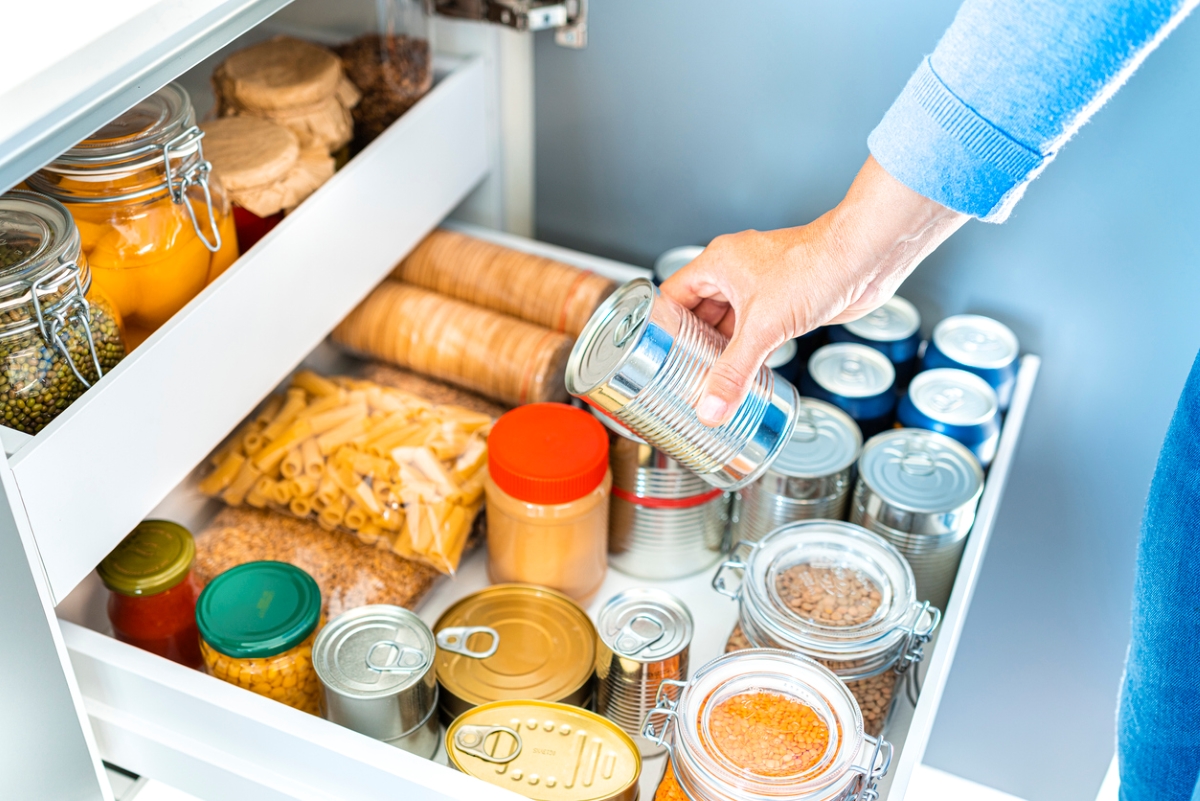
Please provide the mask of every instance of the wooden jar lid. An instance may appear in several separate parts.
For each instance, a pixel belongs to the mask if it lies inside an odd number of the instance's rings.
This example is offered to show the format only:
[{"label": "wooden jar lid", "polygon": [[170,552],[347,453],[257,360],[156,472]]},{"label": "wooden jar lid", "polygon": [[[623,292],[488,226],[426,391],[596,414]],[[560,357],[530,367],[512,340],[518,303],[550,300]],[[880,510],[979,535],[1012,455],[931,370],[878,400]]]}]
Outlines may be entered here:
[{"label": "wooden jar lid", "polygon": [[205,157],[211,162],[225,189],[231,192],[260,187],[282,180],[296,164],[300,156],[300,146],[295,134],[283,126],[261,118],[246,116],[224,117],[200,125],[204,132],[203,146]]},{"label": "wooden jar lid", "polygon": [[342,77],[341,62],[333,52],[316,44],[285,36],[280,36],[265,42],[243,49],[233,54],[218,68],[214,77],[225,94],[245,109],[266,111],[314,105],[333,95]]}]

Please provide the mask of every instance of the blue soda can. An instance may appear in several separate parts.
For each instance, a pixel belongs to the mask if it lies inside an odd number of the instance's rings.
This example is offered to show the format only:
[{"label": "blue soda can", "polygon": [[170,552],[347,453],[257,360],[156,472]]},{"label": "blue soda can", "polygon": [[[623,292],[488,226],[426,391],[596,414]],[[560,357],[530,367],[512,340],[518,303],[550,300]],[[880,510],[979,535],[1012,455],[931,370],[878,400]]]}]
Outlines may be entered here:
[{"label": "blue soda can", "polygon": [[896,382],[898,386],[905,386],[916,371],[920,341],[920,314],[914,305],[901,297],[894,296],[882,306],[856,321],[830,327],[829,337],[832,342],[853,342],[869,346],[882,352],[892,363],[896,372]]},{"label": "blue soda can", "polygon": [[978,315],[957,315],[945,319],[938,323],[926,348],[922,364],[924,370],[944,367],[961,369],[976,374],[996,390],[1000,412],[1006,411],[1011,401],[1016,379],[1019,344],[1016,336],[1008,327],[993,319]]},{"label": "blue soda can", "polygon": [[971,450],[983,466],[987,467],[995,457],[1000,435],[999,405],[995,390],[985,381],[975,374],[955,368],[937,368],[919,373],[913,379],[897,410],[897,419],[901,426],[935,431],[956,440]]},{"label": "blue soda can", "polygon": [[809,360],[807,370],[801,380],[802,395],[818,398],[841,408],[860,426],[864,439],[891,427],[896,401],[894,390],[895,371],[890,361],[879,350],[856,343],[835,343],[818,348]]}]

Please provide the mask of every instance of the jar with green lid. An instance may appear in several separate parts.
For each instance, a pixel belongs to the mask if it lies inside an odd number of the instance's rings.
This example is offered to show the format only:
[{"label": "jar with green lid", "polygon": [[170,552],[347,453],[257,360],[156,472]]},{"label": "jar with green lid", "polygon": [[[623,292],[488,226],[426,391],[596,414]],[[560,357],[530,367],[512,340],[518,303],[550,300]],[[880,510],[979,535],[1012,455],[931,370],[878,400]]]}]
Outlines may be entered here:
[{"label": "jar with green lid", "polygon": [[219,575],[203,590],[196,608],[196,618],[201,639],[200,646],[207,672],[213,676],[314,715],[320,715],[320,680],[312,664],[312,644],[322,622],[319,586],[308,573],[290,564],[270,561],[244,563]]},{"label": "jar with green lid", "polygon": [[81,250],[79,233],[69,212],[58,202],[32,192],[16,190],[0,196],[0,425],[35,435],[125,356],[122,322],[113,305],[93,286],[88,263]]},{"label": "jar with green lid", "polygon": [[97,572],[110,593],[107,609],[114,635],[117,639],[192,668],[199,668],[202,663],[195,617],[196,600],[198,592],[191,570],[195,554],[195,545],[191,533],[183,526],[164,520],[147,520],[139,524],[98,566]]}]

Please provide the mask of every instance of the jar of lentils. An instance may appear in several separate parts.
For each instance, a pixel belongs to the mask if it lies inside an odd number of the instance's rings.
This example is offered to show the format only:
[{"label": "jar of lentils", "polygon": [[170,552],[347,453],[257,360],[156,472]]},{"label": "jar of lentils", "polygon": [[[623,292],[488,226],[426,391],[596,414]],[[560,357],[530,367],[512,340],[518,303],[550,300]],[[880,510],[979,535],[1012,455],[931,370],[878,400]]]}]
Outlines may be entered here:
[{"label": "jar of lentils", "polygon": [[93,284],[88,262],[81,250],[79,232],[68,210],[52,199],[28,191],[14,190],[0,197],[0,412],[2,425],[35,435],[125,356],[121,319],[113,305]]},{"label": "jar of lentils", "polygon": [[215,577],[202,592],[196,606],[196,620],[201,638],[200,646],[207,672],[215,677],[314,715],[320,715],[320,679],[312,664],[312,646],[322,622],[320,591],[314,579],[302,569],[283,562],[259,561],[239,565]]},{"label": "jar of lentils", "polygon": [[864,733],[862,717],[853,696],[831,671],[802,655],[773,649],[753,649],[720,656],[697,671],[690,682],[663,682],[679,688],[677,702],[660,690],[657,709],[648,716],[644,734],[670,751],[670,760],[654,801],[740,801],[747,799],[790,801],[859,801],[875,797],[875,788],[891,761],[891,745]]},{"label": "jar of lentils", "polygon": [[[917,600],[913,573],[900,553],[880,537],[854,524],[837,521],[815,520],[794,523],[777,529],[755,545],[741,544],[737,552],[746,556],[726,561],[714,576],[713,588],[739,601],[739,621],[726,645],[727,652],[764,646],[798,652],[820,662],[845,682],[858,702],[867,735],[882,735],[894,710],[901,678],[910,673],[914,699],[916,664],[942,617],[939,610]],[[732,573],[742,573],[742,583],[734,590],[728,583]]]}]

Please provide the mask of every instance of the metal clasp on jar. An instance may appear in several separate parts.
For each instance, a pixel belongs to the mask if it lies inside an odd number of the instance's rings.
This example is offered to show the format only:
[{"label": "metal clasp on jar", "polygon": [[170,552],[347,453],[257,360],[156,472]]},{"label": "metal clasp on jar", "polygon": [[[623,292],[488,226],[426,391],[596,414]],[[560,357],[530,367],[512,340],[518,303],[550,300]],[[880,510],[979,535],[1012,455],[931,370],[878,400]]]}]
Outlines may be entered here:
[{"label": "metal clasp on jar", "polygon": [[864,740],[874,745],[869,762],[865,765],[853,765],[851,769],[859,773],[858,783],[853,795],[849,796],[848,801],[875,801],[879,798],[878,783],[888,773],[894,754],[894,749],[891,743],[879,737],[864,735]]},{"label": "metal clasp on jar", "polygon": [[[440,649],[475,659],[485,659],[495,654],[500,644],[500,635],[494,628],[483,626],[468,626],[466,627],[448,627],[439,631],[436,636],[437,645]],[[479,651],[472,650],[468,645],[468,641],[473,634],[485,634],[491,637],[490,646],[486,649]]]},{"label": "metal clasp on jar", "polygon": [[[72,358],[61,334],[70,319],[82,325],[98,380],[103,374],[90,325],[90,306],[86,299],[80,276],[80,268],[73,262],[63,262],[62,266],[74,284],[74,291],[50,309],[43,308],[39,292],[51,292],[63,283],[62,273],[53,272],[30,284],[30,295],[39,331],[44,341],[64,358],[76,378],[85,388],[90,389],[92,385],[83,375]],[[58,280],[54,285],[50,286],[52,279]]]},{"label": "metal clasp on jar", "polygon": [[[724,573],[728,570],[739,570],[744,584],[745,573],[749,566],[749,554],[753,552],[756,547],[757,543],[741,539],[731,550],[731,558],[723,562],[718,568],[712,579],[711,585],[714,590],[734,600],[740,600],[743,583],[739,583],[736,589],[729,589]],[[740,559],[735,555],[744,548],[747,556]]]},{"label": "metal clasp on jar", "polygon": [[916,706],[921,690],[918,665],[924,658],[923,646],[930,641],[942,618],[942,612],[925,600],[906,633],[906,639],[903,651],[895,666],[896,672],[905,676],[906,693],[912,705]]},{"label": "metal clasp on jar", "polygon": [[[673,756],[673,745],[666,741],[671,720],[679,718],[677,708],[684,689],[688,686],[688,682],[671,679],[664,679],[660,684],[656,694],[654,708],[648,711],[644,719],[642,729],[642,735],[652,743],[665,749]],[[660,730],[656,730],[653,720],[655,716],[665,717]],[[678,690],[675,698],[665,695],[663,691],[669,688],[674,688]]]},{"label": "metal clasp on jar", "polygon": [[[184,205],[188,213],[197,236],[209,251],[214,253],[220,250],[222,243],[221,235],[214,210],[212,195],[209,184],[209,175],[213,166],[204,159],[201,140],[205,133],[196,126],[192,126],[162,145],[167,188],[174,203]],[[187,200],[186,191],[191,186],[199,186],[203,192],[214,241],[210,242],[203,232],[193,207]],[[189,168],[177,176],[173,171],[171,162],[173,150],[184,151],[194,146],[198,160]]]}]

